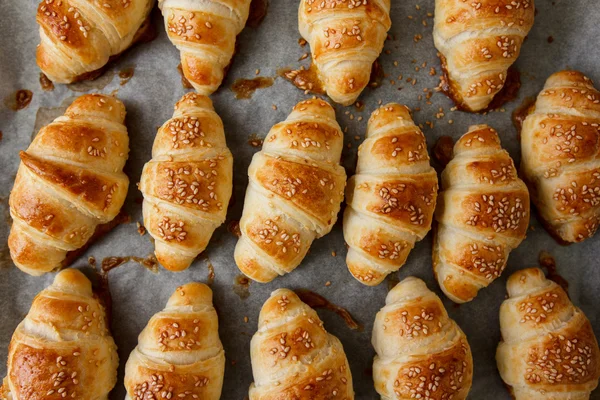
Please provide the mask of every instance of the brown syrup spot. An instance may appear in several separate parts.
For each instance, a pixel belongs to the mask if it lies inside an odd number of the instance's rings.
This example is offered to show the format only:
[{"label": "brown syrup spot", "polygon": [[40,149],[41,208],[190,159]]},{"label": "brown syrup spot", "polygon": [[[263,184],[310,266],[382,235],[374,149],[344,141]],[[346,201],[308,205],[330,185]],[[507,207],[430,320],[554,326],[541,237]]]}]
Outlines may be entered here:
[{"label": "brown syrup spot", "polygon": [[40,77],[39,80],[41,87],[44,91],[52,91],[56,88],[55,87],[53,83],[44,73],[40,73]]},{"label": "brown syrup spot", "polygon": [[359,112],[363,112],[365,108],[365,103],[360,101],[357,101],[354,105],[358,113]]},{"label": "brown syrup spot", "polygon": [[18,111],[23,109],[27,107],[32,101],[33,93],[29,90],[22,89],[17,91],[12,95],[8,96],[5,100],[5,105],[14,111]]},{"label": "brown syrup spot", "polygon": [[137,231],[140,236],[144,236],[147,232],[146,228],[138,222],[137,223]]},{"label": "brown syrup spot", "polygon": [[193,87],[191,83],[189,81],[185,76],[183,72],[182,64],[180,63],[177,68],[178,72],[180,73],[182,85],[184,89],[192,89]]},{"label": "brown syrup spot", "polygon": [[129,82],[134,75],[134,67],[127,67],[119,72],[119,77],[121,80],[120,85],[123,86]]},{"label": "brown syrup spot", "polygon": [[261,89],[267,88],[273,85],[275,79],[268,77],[257,77],[252,79],[238,79],[232,84],[231,89],[235,94],[236,99],[250,99],[256,90]]},{"label": "brown syrup spot", "polygon": [[482,112],[499,109],[500,108],[507,103],[517,98],[519,90],[521,86],[520,72],[516,67],[512,66],[508,69],[506,80],[502,88],[494,97],[487,108],[481,111]]},{"label": "brown syrup spot", "polygon": [[385,78],[385,73],[381,62],[377,58],[372,65],[370,77],[368,86],[371,88],[377,88],[382,86],[383,79]]},{"label": "brown syrup spot", "polygon": [[278,74],[306,93],[310,92],[318,94],[325,94],[325,92],[321,82],[318,76],[318,72],[316,67],[312,62],[310,66],[307,70],[303,65],[297,71],[290,68],[283,68],[278,70]]},{"label": "brown syrup spot", "polygon": [[121,224],[128,223],[131,221],[130,216],[123,211],[121,211],[113,220],[105,224],[98,225],[95,230],[93,234],[85,245],[78,249],[73,251],[68,252],[65,258],[61,264],[61,268],[68,267],[84,253],[86,252],[89,247],[103,237],[117,226]]},{"label": "brown syrup spot", "polygon": [[298,39],[298,43],[301,47],[305,47],[307,43],[307,41],[303,38],[302,37]]},{"label": "brown syrup spot", "polygon": [[241,237],[241,232],[239,222],[239,220],[233,220],[229,222],[227,226],[227,230],[232,234],[237,237]]},{"label": "brown syrup spot", "polygon": [[97,268],[96,259],[93,257],[88,257],[88,264],[93,270],[97,278],[93,285],[93,293],[95,297],[105,309],[105,323],[109,331],[112,331],[111,327],[112,315],[112,295],[111,297],[109,282],[107,273]]},{"label": "brown syrup spot", "polygon": [[334,312],[341,317],[350,329],[362,331],[363,327],[362,325],[358,323],[346,309],[332,303],[322,296],[314,292],[307,289],[296,289],[295,292],[304,303],[313,308],[323,308]]},{"label": "brown syrup spot", "polygon": [[548,271],[547,277],[562,287],[567,294],[569,285],[568,281],[558,273],[557,269],[556,262],[552,255],[546,251],[542,251],[539,255],[539,264]]},{"label": "brown syrup spot", "polygon": [[213,264],[207,259],[207,266],[208,270],[207,283],[209,286],[213,284],[215,279],[215,272]]},{"label": "brown syrup spot", "polygon": [[255,134],[251,134],[248,140],[248,144],[253,147],[256,148],[262,147],[264,139],[257,136],[259,135]]},{"label": "brown syrup spot", "polygon": [[452,137],[444,135],[439,138],[436,142],[433,148],[433,157],[435,161],[439,164],[440,169],[444,169],[453,157],[453,153],[454,141]]},{"label": "brown syrup spot", "polygon": [[248,19],[246,25],[252,28],[258,28],[264,19],[267,14],[268,8],[268,0],[252,0],[250,6],[250,11]]},{"label": "brown syrup spot", "polygon": [[392,275],[388,275],[387,279],[387,283],[388,291],[391,291],[399,282],[399,278],[394,274]]},{"label": "brown syrup spot", "polygon": [[234,280],[233,291],[243,300],[247,299],[250,294],[249,289],[250,283],[250,279],[244,275],[237,275]]},{"label": "brown syrup spot", "polygon": [[131,261],[135,262],[141,265],[154,273],[158,273],[158,262],[154,254],[150,254],[150,255],[144,258],[141,257],[131,256],[120,257],[116,256],[108,257],[103,259],[101,265],[101,270],[106,273],[114,269]]},{"label": "brown syrup spot", "polygon": [[0,141],[2,141],[3,137],[3,133],[4,132],[0,131]]},{"label": "brown syrup spot", "polygon": [[552,42],[553,44],[554,40],[553,36],[548,36],[547,41],[550,45]]},{"label": "brown syrup spot", "polygon": [[512,114],[512,120],[514,125],[517,130],[518,137],[520,138],[522,127],[525,120],[530,113],[534,110],[536,101],[535,97],[527,97],[522,104],[517,107]]}]

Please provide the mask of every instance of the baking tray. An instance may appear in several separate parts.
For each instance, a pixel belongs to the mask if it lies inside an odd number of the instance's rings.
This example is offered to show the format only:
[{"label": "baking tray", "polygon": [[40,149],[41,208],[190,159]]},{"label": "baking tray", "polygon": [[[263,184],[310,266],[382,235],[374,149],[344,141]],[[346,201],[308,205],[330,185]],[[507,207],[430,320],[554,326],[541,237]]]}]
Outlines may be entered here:
[{"label": "baking tray", "polygon": [[[260,142],[272,125],[286,118],[294,104],[308,96],[277,75],[285,68],[309,67],[311,57],[298,61],[309,49],[298,44],[297,0],[270,0],[264,20],[256,28],[247,27],[238,38],[238,50],[221,89],[212,96],[217,111],[224,121],[228,144],[234,155],[234,192],[226,223],[216,231],[205,253],[184,273],[171,273],[161,269],[157,274],[132,261],[109,272],[110,291],[113,300],[112,327],[121,360],[118,383],[110,399],[124,399],[123,367],[149,317],[163,308],[174,288],[189,281],[211,282],[215,306],[219,313],[220,335],[228,357],[222,399],[245,399],[252,377],[249,350],[261,305],[276,288],[308,289],[347,309],[360,326],[352,330],[338,314],[326,309],[318,309],[328,331],[340,338],[346,350],[353,375],[356,399],[377,399],[370,371],[374,354],[370,341],[373,319],[383,304],[391,283],[411,275],[424,279],[430,288],[440,294],[450,315],[466,332],[474,357],[474,380],[469,399],[510,399],[495,367],[495,349],[500,338],[498,309],[505,296],[506,277],[516,270],[537,265],[540,251],[547,251],[555,258],[559,274],[568,281],[571,300],[585,311],[600,336],[600,309],[597,304],[600,290],[600,236],[566,247],[558,245],[533,217],[526,241],[510,255],[506,272],[468,304],[457,306],[442,296],[431,269],[431,234],[415,246],[405,266],[378,287],[366,287],[354,280],[345,267],[346,249],[339,220],[330,234],[314,242],[306,259],[295,271],[268,284],[242,284],[232,256],[237,238],[232,227],[241,215],[251,156],[260,149]],[[159,12],[152,15],[159,34],[154,41],[134,46],[115,62],[95,81],[66,86],[58,84],[53,91],[44,91],[39,82],[39,70],[35,63],[35,48],[39,40],[35,17],[37,1],[0,1],[0,94],[5,104],[0,105],[0,267],[0,377],[7,373],[4,362],[12,332],[28,311],[34,295],[52,282],[53,273],[38,278],[25,275],[11,264],[6,245],[10,224],[7,203],[19,162],[18,151],[26,149],[37,130],[60,114],[73,98],[87,92],[113,93],[126,104],[131,153],[125,170],[132,182],[124,209],[132,221],[118,226],[72,264],[94,278],[87,258],[94,257],[99,265],[110,256],[148,256],[154,250],[148,234],[139,236],[137,223],[142,222],[140,193],[136,187],[144,163],[150,159],[152,144],[157,128],[172,115],[173,105],[185,93],[178,70],[179,53],[165,35]],[[518,163],[520,158],[519,143],[510,113],[528,98],[537,95],[549,74],[565,68],[579,69],[600,83],[598,42],[600,13],[597,0],[538,0],[536,21],[516,64],[522,83],[517,99],[495,112],[477,115],[451,110],[453,105],[446,96],[435,91],[441,71],[432,39],[434,0],[392,2],[392,27],[380,60],[385,76],[378,88],[367,88],[359,99],[365,108],[335,106],[338,120],[345,132],[345,145],[342,160],[350,176],[354,171],[357,147],[364,138],[368,116],[379,104],[393,101],[408,105],[413,110],[416,123],[422,124],[430,148],[442,134],[458,139],[471,124],[487,123],[499,131],[503,145]],[[231,88],[236,80],[258,76],[274,79],[272,86],[257,90],[250,99],[237,99]],[[15,112],[10,108],[16,91],[26,89],[34,94],[28,107]],[[591,398],[600,399],[599,390]]]}]

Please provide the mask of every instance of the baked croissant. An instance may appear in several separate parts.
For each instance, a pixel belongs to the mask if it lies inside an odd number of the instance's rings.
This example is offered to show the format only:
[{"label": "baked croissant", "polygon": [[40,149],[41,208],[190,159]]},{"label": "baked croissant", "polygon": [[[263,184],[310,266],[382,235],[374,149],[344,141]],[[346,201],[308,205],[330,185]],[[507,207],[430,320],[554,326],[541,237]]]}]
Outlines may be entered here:
[{"label": "baked croissant", "polygon": [[522,157],[521,168],[531,192],[532,199],[546,227],[556,237],[565,242],[580,242],[592,236],[596,231],[600,223],[600,92],[595,89],[590,79],[575,71],[563,71],[554,74],[548,79],[543,91],[538,96],[534,107],[523,123],[521,134]]},{"label": "baked croissant", "polygon": [[155,240],[155,252],[158,260],[167,270],[180,271],[188,268],[196,256],[205,249],[215,229],[224,222],[228,205],[232,192],[232,155],[226,144],[223,123],[214,110],[211,101],[208,97],[189,92],[176,104],[174,115],[159,129],[154,142],[151,160],[144,166],[139,187],[144,196],[143,211],[145,227]]},{"label": "baked croissant", "polygon": [[354,396],[351,372],[341,343],[335,336],[328,334],[316,312],[300,300],[294,292],[286,289],[279,289],[273,292],[262,308],[259,316],[258,329],[251,341],[251,357],[254,380],[250,387],[249,394],[250,400],[269,400],[284,399],[307,400],[311,399],[330,400],[353,400]]},{"label": "baked croissant", "polygon": [[329,97],[338,104],[349,105],[355,102],[370,80],[372,65],[381,53],[387,33],[391,26],[390,11],[390,0],[352,0],[348,1],[326,0],[301,0],[299,10],[299,32],[310,45],[313,64],[316,68],[318,77]]},{"label": "baked croissant", "polygon": [[68,83],[93,77],[93,73],[105,66],[111,57],[119,55],[141,37],[144,31],[150,28],[149,14],[154,4],[154,0],[113,0],[91,1],[65,0],[42,0],[38,7],[36,20],[40,26],[40,43],[37,48],[37,64],[50,80],[59,83]]},{"label": "baked croissant", "polygon": [[91,94],[79,97],[69,106],[63,115],[41,129],[26,151],[20,153],[21,161],[9,201],[13,223],[8,241],[11,257],[17,267],[30,275],[41,275],[60,267],[68,252],[78,249],[86,244],[98,226],[109,222],[118,215],[127,194],[129,180],[122,170],[128,157],[129,147],[127,130],[124,125],[125,107],[119,100],[110,96]]},{"label": "baked croissant", "polygon": [[500,309],[500,322],[502,338],[496,353],[497,364],[502,378],[509,387],[515,400],[585,400],[590,398],[590,392],[597,387],[600,376],[600,352],[597,341],[589,321],[580,309],[574,306],[563,289],[555,283],[546,279],[542,271],[536,267],[515,272],[508,280],[507,287],[509,298],[504,301]]},{"label": "baked croissant", "polygon": [[242,31],[248,18],[251,0],[158,0],[158,4],[164,17],[165,27],[171,42],[180,50],[182,71],[184,75],[198,93],[205,95],[211,95],[220,86],[235,51],[236,36]]},{"label": "baked croissant", "polygon": [[36,296],[29,312],[23,321],[17,326],[10,342],[8,358],[7,375],[0,390],[0,397],[7,400],[34,399],[63,399],[93,400],[106,399],[116,382],[118,363],[117,349],[107,327],[107,318],[104,308],[93,294],[90,281],[80,271],[73,269],[66,269],[55,276],[54,283]]},{"label": "baked croissant", "polygon": [[433,270],[442,290],[452,301],[459,303],[471,301],[480,289],[486,287],[501,274],[505,267],[510,251],[518,246],[525,237],[529,221],[529,195],[526,185],[519,179],[510,155],[502,149],[497,132],[486,125],[470,126],[469,132],[462,136],[454,147],[454,157],[446,167],[442,175],[442,187],[435,215],[438,225],[433,247]]},{"label": "baked croissant", "polygon": [[218,332],[218,318],[212,303],[212,290],[202,283],[189,283],[176,289],[170,298],[164,310],[154,315],[139,336],[138,345],[132,352],[125,367],[125,385],[127,392],[126,400],[167,399],[188,399],[219,400],[221,393],[225,364],[225,356]]},{"label": "baked croissant", "polygon": [[465,335],[460,328],[448,315],[439,297],[429,290],[423,281],[417,278],[409,277],[397,284],[387,295],[386,304],[376,315],[373,330],[372,343],[377,354],[373,364],[373,375],[375,388],[383,400],[399,399],[464,400],[471,388],[473,373],[473,363],[471,351]]},{"label": "baked croissant", "polygon": [[360,282],[371,286],[379,284],[386,276],[403,266],[416,241],[421,240],[430,230],[437,197],[438,182],[435,170],[430,166],[425,136],[414,123],[407,108],[398,104],[390,103],[373,112],[368,122],[367,137],[359,148],[356,175],[349,179],[347,190],[347,207],[344,216],[344,237],[349,246],[346,262],[351,273]]},{"label": "baked croissant", "polygon": [[317,99],[299,102],[286,120],[273,126],[264,141],[263,150],[255,154],[249,167],[249,183],[240,224],[241,236],[235,249],[235,259],[238,266],[245,275],[258,282],[269,282],[277,276],[290,272],[300,264],[314,239],[329,233],[337,218],[343,196],[346,179],[345,169],[339,165],[343,144],[343,135],[335,118],[334,110],[327,102]]},{"label": "baked croissant", "polygon": [[435,0],[434,44],[439,51],[449,95],[461,110],[476,112],[485,109],[505,84],[509,68],[518,58],[523,42],[533,25],[535,12],[533,0],[482,0],[476,1],[454,0]]}]

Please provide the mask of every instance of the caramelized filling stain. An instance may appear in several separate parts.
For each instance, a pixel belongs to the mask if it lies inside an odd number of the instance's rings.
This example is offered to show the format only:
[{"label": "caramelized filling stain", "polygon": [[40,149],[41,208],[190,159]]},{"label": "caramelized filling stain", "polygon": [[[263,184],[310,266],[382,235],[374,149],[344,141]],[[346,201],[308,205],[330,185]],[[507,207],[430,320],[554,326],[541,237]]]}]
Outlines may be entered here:
[{"label": "caramelized filling stain", "polygon": [[268,9],[268,0],[252,0],[250,6],[250,11],[248,19],[246,25],[252,28],[258,28],[266,16]]},{"label": "caramelized filling stain", "polygon": [[101,270],[106,273],[114,269],[131,261],[135,262],[141,265],[154,273],[158,273],[158,262],[154,254],[150,254],[150,255],[144,258],[141,257],[131,256],[120,257],[116,256],[108,257],[103,259],[101,265]]},{"label": "caramelized filling stain", "polygon": [[451,136],[444,135],[439,137],[434,146],[432,152],[434,160],[439,164],[440,170],[443,170],[453,157],[453,153],[454,141]]},{"label": "caramelized filling stain", "polygon": [[97,278],[97,284],[93,286],[94,297],[99,300],[99,301],[105,310],[105,317],[106,315],[105,323],[108,328],[109,332],[112,332],[112,328],[111,324],[112,318],[112,297],[110,291],[109,282],[107,273],[97,269],[96,261],[94,257],[88,257],[88,264],[93,270]]},{"label": "caramelized filling stain", "polygon": [[534,110],[536,101],[535,97],[527,97],[522,104],[515,109],[512,114],[512,120],[514,125],[517,130],[518,137],[520,138],[522,128],[525,120],[530,113]]},{"label": "caramelized filling stain", "polygon": [[321,82],[318,76],[318,72],[316,67],[312,62],[308,70],[301,65],[300,69],[294,70],[290,68],[283,68],[278,70],[278,74],[292,83],[292,84],[306,93],[310,92],[318,94],[325,94],[325,92]]},{"label": "caramelized filling stain", "polygon": [[517,98],[519,90],[521,86],[520,72],[516,67],[512,66],[508,69],[506,80],[502,88],[494,97],[489,105],[486,109],[481,111],[482,112],[499,109],[500,108],[507,103]]},{"label": "caramelized filling stain", "polygon": [[235,94],[236,99],[250,99],[256,90],[261,89],[267,88],[273,85],[275,79],[268,77],[258,77],[251,79],[239,79],[235,81],[231,87],[231,89]]},{"label": "caramelized filling stain", "polygon": [[40,77],[39,80],[41,87],[44,91],[52,91],[56,88],[55,87],[53,83],[44,73],[40,73]]},{"label": "caramelized filling stain", "polygon": [[23,89],[17,91],[12,95],[8,96],[5,100],[5,105],[14,111],[18,111],[23,109],[27,107],[31,103],[33,95],[32,91]]},{"label": "caramelized filling stain", "polygon": [[257,148],[262,147],[264,140],[263,138],[258,137],[258,135],[256,134],[251,134],[248,140],[248,144],[253,147]]},{"label": "caramelized filling stain", "polygon": [[557,269],[556,262],[552,255],[546,251],[542,251],[539,256],[539,264],[548,271],[547,277],[556,283],[563,288],[568,295],[569,282],[559,274]]},{"label": "caramelized filling stain", "polygon": [[229,222],[227,226],[227,230],[232,234],[237,237],[241,237],[241,232],[239,222],[241,221],[237,220],[233,220]]},{"label": "caramelized filling stain", "polygon": [[234,280],[233,291],[243,300],[247,299],[250,294],[249,289],[250,283],[250,279],[244,275],[237,275]]},{"label": "caramelized filling stain", "polygon": [[119,72],[119,77],[121,80],[120,85],[123,86],[129,82],[134,75],[134,67],[127,67]]},{"label": "caramelized filling stain", "polygon": [[370,77],[368,86],[373,89],[381,87],[385,74],[384,70],[380,61],[377,58],[372,65]]},{"label": "caramelized filling stain", "polygon": [[305,47],[307,43],[307,41],[303,38],[302,37],[298,39],[298,43],[301,47]]},{"label": "caramelized filling stain", "polygon": [[307,289],[296,289],[294,291],[304,303],[313,308],[323,308],[332,311],[341,317],[350,329],[362,331],[363,327],[362,325],[358,323],[346,309],[332,303],[322,296],[314,292]]}]

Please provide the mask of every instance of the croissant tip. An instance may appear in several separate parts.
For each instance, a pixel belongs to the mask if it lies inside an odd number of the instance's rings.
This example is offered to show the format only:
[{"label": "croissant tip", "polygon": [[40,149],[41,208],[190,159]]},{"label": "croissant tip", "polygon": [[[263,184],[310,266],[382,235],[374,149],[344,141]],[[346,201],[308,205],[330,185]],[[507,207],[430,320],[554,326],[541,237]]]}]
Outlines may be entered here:
[{"label": "croissant tip", "polygon": [[72,268],[68,268],[58,272],[54,279],[54,285],[59,286],[67,286],[73,288],[79,288],[83,291],[91,295],[92,291],[91,283],[89,279],[80,271]]},{"label": "croissant tip", "polygon": [[168,303],[170,305],[183,305],[206,304],[212,304],[213,291],[206,284],[199,282],[191,282],[178,287],[171,296]]}]

